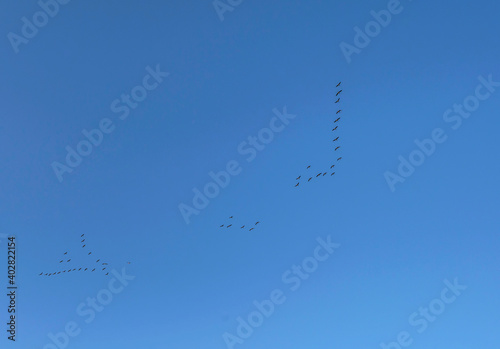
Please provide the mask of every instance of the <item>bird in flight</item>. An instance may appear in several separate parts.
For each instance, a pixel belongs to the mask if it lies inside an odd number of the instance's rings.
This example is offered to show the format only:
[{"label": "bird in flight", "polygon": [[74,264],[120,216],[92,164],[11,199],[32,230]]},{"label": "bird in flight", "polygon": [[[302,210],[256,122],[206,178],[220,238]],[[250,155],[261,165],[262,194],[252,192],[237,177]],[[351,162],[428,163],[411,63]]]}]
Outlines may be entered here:
[{"label": "bird in flight", "polygon": [[340,137],[336,137],[333,141],[337,141],[339,138]]},{"label": "bird in flight", "polygon": [[81,268],[77,269],[79,270],[83,269]]},{"label": "bird in flight", "polygon": [[43,273],[43,272],[39,274],[40,275],[44,274]]},{"label": "bird in flight", "polygon": [[337,125],[336,127],[332,129],[332,131],[336,130],[338,127]]},{"label": "bird in flight", "polygon": [[296,179],[297,180],[299,180],[301,178],[300,174]]},{"label": "bird in flight", "polygon": [[223,224],[221,225],[219,226],[222,227],[225,225]]},{"label": "bird in flight", "polygon": [[107,269],[105,268],[105,267],[101,269],[103,270]]},{"label": "bird in flight", "polygon": [[87,254],[90,255],[92,253],[90,252]]},{"label": "bird in flight", "polygon": [[312,178],[311,176],[308,180],[308,183]]},{"label": "bird in flight", "polygon": [[233,216],[228,217],[231,218],[233,218]]},{"label": "bird in flight", "polygon": [[82,248],[83,248],[87,245],[83,245]]},{"label": "bird in flight", "polygon": [[321,175],[321,173],[319,173],[315,176],[317,177]]},{"label": "bird in flight", "polygon": [[226,227],[228,228],[232,226],[233,225],[231,224]]},{"label": "bird in flight", "polygon": [[336,160],[338,161],[343,158],[341,157],[340,157]]},{"label": "bird in flight", "polygon": [[83,234],[80,236],[83,237],[85,235]]},{"label": "bird in flight", "polygon": [[254,224],[256,225],[260,223],[260,221],[258,221]]},{"label": "bird in flight", "polygon": [[295,186],[295,187],[299,186],[299,184],[298,182]]},{"label": "bird in flight", "polygon": [[337,96],[343,91],[341,90],[337,92],[336,96]]},{"label": "bird in flight", "polygon": [[89,268],[85,268],[84,271],[85,271]]},{"label": "bird in flight", "polygon": [[95,262],[97,263],[101,260],[99,259]]},{"label": "bird in flight", "polygon": [[102,265],[108,265],[108,263],[102,263]]},{"label": "bird in flight", "polygon": [[95,267],[94,270],[93,268],[91,272],[95,271]]},{"label": "bird in flight", "polygon": [[335,174],[335,173],[334,171],[331,175],[331,176]]},{"label": "bird in flight", "polygon": [[341,147],[339,146],[338,145],[335,149],[335,151]]},{"label": "bird in flight", "polygon": [[80,242],[84,242],[86,240],[84,239]]},{"label": "bird in flight", "polygon": [[337,115],[340,111],[341,113],[341,109],[337,111],[336,113]]},{"label": "bird in flight", "polygon": [[307,166],[307,170],[308,169],[312,166],[308,165],[310,166]]},{"label": "bird in flight", "polygon": [[72,259],[68,259],[67,262],[70,262],[71,260]]},{"label": "bird in flight", "polygon": [[68,253],[66,252],[63,254],[66,255]]},{"label": "bird in flight", "polygon": [[62,260],[58,263],[62,263],[64,261]]},{"label": "bird in flight", "polygon": [[340,101],[340,98],[339,98],[334,102],[337,103]]},{"label": "bird in flight", "polygon": [[342,83],[340,82],[335,86],[337,87]]},{"label": "bird in flight", "polygon": [[329,168],[331,169],[336,165],[333,165]]},{"label": "bird in flight", "polygon": [[108,272],[104,275],[109,275],[109,272]]},{"label": "bird in flight", "polygon": [[251,231],[255,228],[250,228],[249,231]]},{"label": "bird in flight", "polygon": [[328,173],[326,172],[322,174],[324,175],[322,176],[324,176]]},{"label": "bird in flight", "polygon": [[340,117],[338,118],[333,122],[335,123],[339,121],[340,119]]},{"label": "bird in flight", "polygon": [[244,224],[241,228],[241,229],[245,227],[245,226]]}]

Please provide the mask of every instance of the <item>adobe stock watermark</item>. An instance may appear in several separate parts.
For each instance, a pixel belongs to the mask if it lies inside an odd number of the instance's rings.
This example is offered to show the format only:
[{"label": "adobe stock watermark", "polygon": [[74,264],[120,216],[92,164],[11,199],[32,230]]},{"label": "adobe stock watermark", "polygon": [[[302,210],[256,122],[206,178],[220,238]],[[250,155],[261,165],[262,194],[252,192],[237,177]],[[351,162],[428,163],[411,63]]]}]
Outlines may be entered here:
[{"label": "adobe stock watermark", "polygon": [[[431,133],[431,137],[426,139],[421,140],[415,139],[414,142],[418,148],[410,153],[407,160],[401,155],[398,157],[399,163],[397,170],[398,174],[388,171],[384,172],[384,177],[389,188],[393,193],[396,189],[395,184],[402,183],[415,172],[416,167],[420,166],[425,162],[426,158],[432,156],[435,152],[438,144],[444,143],[448,138],[445,132],[442,128],[435,128]],[[454,104],[453,109],[449,108],[443,113],[443,120],[447,123],[452,123],[451,129],[456,130],[461,127],[463,120],[468,118],[480,107],[480,101],[486,101],[495,91],[495,87],[500,86],[500,82],[492,81],[492,74],[489,74],[487,79],[482,76],[478,76],[479,83],[476,87],[473,94],[466,97],[461,104]]]},{"label": "adobe stock watermark", "polygon": [[47,25],[50,19],[55,17],[59,13],[60,5],[68,4],[70,0],[39,0],[37,3],[41,10],[36,12],[31,16],[31,20],[25,16],[21,18],[22,23],[23,23],[20,31],[21,35],[11,32],[6,35],[16,55],[19,51],[19,46],[22,44],[26,44],[38,34],[39,30]]},{"label": "adobe stock watermark", "polygon": [[[419,307],[418,311],[411,314],[408,319],[409,325],[415,327],[418,334],[423,333],[428,328],[429,324],[437,320],[438,317],[446,310],[447,306],[456,301],[457,297],[461,295],[462,291],[466,289],[467,285],[460,285],[457,280],[457,278],[455,278],[452,284],[448,279],[443,280],[446,287],[441,290],[440,297],[434,299],[429,302],[427,307]],[[390,342],[387,344],[383,342],[379,344],[382,349],[399,349],[410,346],[414,340],[409,331],[403,330],[398,333],[396,341]]]},{"label": "adobe stock watermark", "polygon": [[[98,291],[95,297],[87,297],[86,301],[79,304],[75,310],[76,314],[87,324],[92,323],[96,317],[96,312],[99,313],[103,311],[113,300],[115,296],[121,293],[129,283],[129,281],[134,280],[136,276],[126,274],[125,268],[122,268],[121,273],[113,269],[111,272],[114,276],[108,283],[107,287]],[[62,349],[67,348],[70,343],[70,338],[74,338],[80,334],[82,330],[77,321],[68,321],[64,327],[63,331],[56,333],[49,332],[48,335],[50,342],[43,346],[43,349]]]},{"label": "adobe stock watermark", "polygon": [[[192,207],[181,202],[178,207],[183,218],[186,224],[189,224],[192,214],[197,215],[209,205],[210,199],[214,199],[219,195],[221,190],[227,187],[231,180],[231,176],[237,176],[243,170],[238,161],[231,160],[226,163],[225,169],[218,172],[209,171],[208,176],[213,180],[204,185],[203,192],[195,187],[192,190],[194,194],[192,201]],[[246,160],[250,164],[257,156],[258,152],[263,150],[274,140],[275,134],[282,132],[285,128],[296,116],[288,113],[285,105],[281,114],[276,108],[272,109],[275,116],[270,119],[269,126],[261,129],[257,132],[257,136],[249,136],[246,141],[239,143],[237,150],[240,155],[247,155]]]},{"label": "adobe stock watermark", "polygon": [[[66,155],[64,163],[54,161],[51,165],[55,175],[60,183],[64,180],[63,175],[66,173],[72,173],[74,169],[81,165],[83,158],[88,156],[92,153],[94,148],[98,147],[102,142],[105,134],[111,134],[116,128],[112,119],[105,117],[100,120],[97,128],[89,130],[83,129],[82,132],[84,139],[77,143],[75,149],[69,145],[65,147]],[[148,97],[148,91],[154,91],[159,85],[170,73],[161,71],[158,63],[155,69],[148,66],[144,69],[149,73],[142,78],[142,83],[132,88],[129,94],[122,94],[120,98],[112,101],[110,108],[113,113],[119,113],[119,120],[125,120],[130,113],[130,109],[136,109],[141,101],[142,102]]]},{"label": "adobe stock watermark", "polygon": [[221,22],[225,21],[224,20],[224,13],[229,11],[230,12],[231,12],[243,2],[243,0],[214,0],[212,3],[215,10]]},{"label": "adobe stock watermark", "polygon": [[[226,332],[222,335],[228,349],[234,348],[236,344],[241,344],[253,334],[255,329],[263,325],[266,318],[270,318],[274,313],[277,305],[282,305],[286,300],[285,292],[281,289],[274,289],[269,294],[269,298],[262,301],[255,300],[253,303],[254,310],[244,317],[239,316],[236,320],[238,323],[234,334]],[[329,234],[325,240],[319,237],[315,240],[319,243],[315,248],[312,255],[303,259],[300,265],[294,265],[283,273],[281,277],[282,282],[287,285],[290,291],[295,291],[299,289],[303,281],[308,279],[312,273],[316,271],[320,263],[326,261],[340,245],[332,242]]]},{"label": "adobe stock watermark", "polygon": [[399,0],[389,0],[387,4],[387,9],[383,9],[377,12],[373,10],[370,13],[374,20],[367,22],[364,27],[364,30],[357,26],[353,28],[355,35],[353,39],[353,45],[347,43],[342,41],[339,46],[348,64],[351,63],[353,54],[360,54],[362,50],[370,44],[371,40],[370,38],[375,38],[381,33],[382,29],[387,27],[392,22],[392,16],[399,14],[403,11],[404,8],[401,4]]}]

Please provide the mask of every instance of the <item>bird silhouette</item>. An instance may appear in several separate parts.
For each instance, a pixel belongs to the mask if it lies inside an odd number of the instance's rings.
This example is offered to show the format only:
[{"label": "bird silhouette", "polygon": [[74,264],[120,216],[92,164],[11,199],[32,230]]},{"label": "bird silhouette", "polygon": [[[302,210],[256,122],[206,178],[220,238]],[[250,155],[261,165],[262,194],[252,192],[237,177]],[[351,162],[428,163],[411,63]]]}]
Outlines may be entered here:
[{"label": "bird silhouette", "polygon": [[92,253],[90,252],[87,254],[90,255]]},{"label": "bird silhouette", "polygon": [[336,96],[337,96],[343,91],[341,90],[337,92]]},{"label": "bird silhouette", "polygon": [[223,224],[221,225],[219,226],[222,227],[225,225]]},{"label": "bird silhouette", "polygon": [[338,161],[342,159],[342,157],[340,157],[336,160]]},{"label": "bird silhouette", "polygon": [[233,216],[228,217],[231,218],[233,218]]},{"label": "bird silhouette", "polygon": [[101,269],[103,270],[107,269],[105,268],[105,267]]},{"label": "bird silhouette", "polygon": [[337,125],[336,127],[332,129],[332,131],[336,130],[338,127]]},{"label": "bird silhouette", "polygon": [[339,149],[340,147],[341,146],[337,146],[335,149],[335,151]]},{"label": "bird silhouette", "polygon": [[299,184],[298,182],[295,186],[295,187],[299,186]]},{"label": "bird silhouette", "polygon": [[258,221],[254,224],[256,225],[260,223],[260,221]]},{"label": "bird silhouette", "polygon": [[95,267],[94,270],[93,268],[91,272],[95,271]]},{"label": "bird silhouette", "polygon": [[340,101],[340,98],[339,98],[334,102],[337,103]]},{"label": "bird silhouette", "polygon": [[83,248],[87,245],[83,245],[82,248]]},{"label": "bird silhouette", "polygon": [[340,117],[338,118],[333,122],[335,123],[339,121],[340,119]]},{"label": "bird silhouette", "polygon": [[324,176],[328,173],[326,172],[322,174],[324,175],[322,176]]},{"label": "bird silhouette", "polygon": [[317,177],[321,175],[321,173],[319,173],[315,176]]},{"label": "bird silhouette", "polygon": [[308,180],[308,183],[312,178],[311,176]]},{"label": "bird silhouette", "polygon": [[300,174],[296,179],[297,180],[299,180],[301,178]]},{"label": "bird silhouette", "polygon": [[336,87],[340,86],[341,82],[339,82],[336,86]]},{"label": "bird silhouette", "polygon": [[89,268],[85,268],[84,271],[85,271]]},{"label": "bird silhouette", "polygon": [[232,226],[233,225],[231,224],[226,227],[228,228]]},{"label": "bird silhouette", "polygon": [[104,275],[109,275],[109,272],[108,272]]},{"label": "bird silhouette", "polygon": [[251,231],[255,228],[250,228],[249,231]]},{"label": "bird silhouette", "polygon": [[340,137],[336,137],[333,141],[337,141],[339,138]]},{"label": "bird silhouette", "polygon": [[40,275],[44,274],[43,273],[43,272],[39,274]]},{"label": "bird silhouette", "polygon": [[62,263],[64,261],[62,260],[58,263]]},{"label": "bird silhouette", "polygon": [[333,165],[329,168],[331,169],[336,165]]},{"label": "bird silhouette", "polygon": [[337,114],[342,111],[340,110],[339,110],[335,113]]},{"label": "bird silhouette", "polygon": [[334,172],[330,175],[332,176],[336,173]]},{"label": "bird silhouette", "polygon": [[86,240],[84,239],[80,242],[84,242]]},{"label": "bird silhouette", "polygon": [[68,259],[67,262],[70,262],[71,260],[72,259]]},{"label": "bird silhouette", "polygon": [[245,226],[244,224],[241,228],[241,229],[245,227]]},{"label": "bird silhouette", "polygon": [[102,265],[108,265],[108,263],[102,263]]},{"label": "bird silhouette", "polygon": [[81,268],[77,269],[79,270],[83,269]]},{"label": "bird silhouette", "polygon": [[101,260],[99,259],[95,262],[97,263]]},{"label": "bird silhouette", "polygon": [[66,255],[68,253],[66,252],[63,254]]},{"label": "bird silhouette", "polygon": [[85,235],[83,234],[80,236],[83,237]]},{"label": "bird silhouette", "polygon": [[312,166],[308,165],[310,166],[307,166],[307,170],[308,169]]}]

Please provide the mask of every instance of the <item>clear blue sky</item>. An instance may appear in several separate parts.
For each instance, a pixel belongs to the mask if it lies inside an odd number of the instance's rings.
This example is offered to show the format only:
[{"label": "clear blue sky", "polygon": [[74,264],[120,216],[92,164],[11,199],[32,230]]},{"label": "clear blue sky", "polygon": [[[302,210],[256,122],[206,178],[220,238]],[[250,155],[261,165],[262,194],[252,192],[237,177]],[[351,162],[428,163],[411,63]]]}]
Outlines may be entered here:
[{"label": "clear blue sky", "polygon": [[[285,348],[290,349],[381,348],[380,344],[395,341],[402,330],[412,335],[411,348],[499,348],[498,334],[500,217],[498,213],[500,167],[497,160],[500,99],[500,86],[457,128],[442,118],[446,110],[474,95],[479,75],[500,82],[499,5],[496,1],[401,1],[400,10],[386,27],[347,62],[339,44],[354,45],[355,27],[363,28],[373,17],[369,12],[387,9],[388,1],[243,1],[220,19],[211,1],[69,1],[33,36],[14,48],[7,34],[22,35],[23,16],[31,20],[40,8],[36,1],[1,4],[1,94],[0,153],[3,169],[0,173],[0,233],[17,236],[17,343],[6,340],[7,296],[3,295],[0,317],[4,330],[0,340],[4,348],[54,348],[47,334],[60,332],[73,320],[81,332],[66,346],[73,349],[134,348],[228,348],[222,336],[226,332],[236,335],[238,320],[255,311],[254,301],[268,299],[272,290],[281,289],[287,299],[242,343],[233,348]],[[59,259],[68,250],[74,267],[92,265],[79,244],[83,233],[94,255],[109,262],[109,268],[136,276],[88,325],[75,309],[107,287],[113,274],[76,272],[47,277],[37,274],[61,270]],[[413,140],[429,138],[435,128],[441,128],[448,138],[392,193],[383,175],[387,170],[397,174],[399,162],[417,148]],[[211,180],[209,171],[220,172],[232,161],[237,161],[242,171],[186,225],[178,205],[193,205],[193,187],[202,190]],[[111,119],[113,129],[60,183],[51,164],[65,161],[67,145],[74,149],[85,137],[81,131],[98,128],[101,120]],[[408,317],[441,296],[444,279],[455,280],[468,287],[421,334]],[[281,276],[314,253],[319,236],[341,244],[294,292]],[[241,142],[259,134],[284,107],[296,117],[251,161],[237,149]],[[123,121],[110,105],[137,86],[155,66],[171,74],[157,85],[152,77],[147,83],[155,86]],[[334,174],[303,181],[333,164],[340,155]],[[6,262],[6,238],[0,242],[0,254]],[[334,104],[338,81],[342,90],[340,104]],[[333,151],[332,135],[339,136],[340,150]],[[330,131],[337,116],[342,117],[335,132]],[[5,293],[7,265],[0,283]],[[234,227],[221,228],[233,215]],[[253,232],[246,229],[260,220]],[[295,177],[303,175],[298,188]]]}]

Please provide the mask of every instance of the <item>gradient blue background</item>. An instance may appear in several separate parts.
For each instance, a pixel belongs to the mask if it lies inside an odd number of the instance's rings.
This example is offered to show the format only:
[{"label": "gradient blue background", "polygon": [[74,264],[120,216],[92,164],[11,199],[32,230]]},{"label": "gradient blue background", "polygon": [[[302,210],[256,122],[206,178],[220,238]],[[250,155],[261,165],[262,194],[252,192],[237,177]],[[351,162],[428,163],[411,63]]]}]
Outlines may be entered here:
[{"label": "gradient blue background", "polygon": [[[226,348],[222,333],[235,333],[238,316],[246,317],[253,309],[252,301],[266,299],[274,288],[284,289],[287,299],[240,348],[380,348],[379,342],[395,341],[399,331],[408,330],[414,340],[411,347],[464,349],[500,346],[497,330],[500,280],[498,255],[500,219],[498,213],[500,167],[497,162],[500,90],[495,93],[455,131],[442,118],[444,111],[474,92],[479,74],[500,82],[499,5],[496,1],[401,1],[404,10],[348,64],[338,47],[342,40],[352,45],[355,25],[362,27],[372,19],[369,11],[386,9],[388,1],[245,1],[220,21],[210,1],[69,1],[16,55],[6,37],[9,32],[21,33],[21,18],[40,10],[35,0],[2,4],[0,26],[3,36],[0,59],[1,92],[0,155],[1,211],[0,233],[18,236],[18,341],[10,344],[3,329],[0,341],[5,348],[42,348],[49,340],[46,334],[60,332],[68,321],[77,321],[82,331],[67,348]],[[85,233],[94,252],[119,271],[123,267],[136,278],[88,325],[74,311],[79,304],[106,287],[111,275],[77,273],[39,278],[38,273],[56,270],[63,251],[75,251],[75,262],[81,263],[79,236]],[[81,130],[95,128],[103,117],[111,118],[117,128],[60,184],[50,163],[64,160],[67,145],[74,147],[83,138]],[[397,170],[399,154],[406,157],[415,148],[414,139],[428,138],[435,127],[443,128],[449,138],[392,194],[382,174]],[[201,189],[210,179],[208,172],[222,170],[231,159],[240,162],[243,171],[187,226],[177,206],[191,203],[194,187]],[[110,109],[111,102],[142,82],[147,66],[157,65],[172,74],[123,122]],[[342,246],[294,293],[281,280],[282,273],[312,254],[317,238],[329,236]],[[408,316],[440,295],[445,277],[469,286],[421,335],[408,322]],[[284,108],[297,117],[249,164],[237,150],[238,144],[268,125],[274,108]],[[297,175],[307,176],[305,166],[321,170],[339,155],[343,157],[334,175],[294,187]],[[342,149],[332,152],[331,129],[337,105],[333,104],[337,81],[342,81],[342,118],[337,133]],[[218,229],[232,214],[241,225],[262,221],[256,230]],[[8,298],[1,296],[0,319],[6,328]],[[0,242],[2,260],[6,261],[6,240]],[[1,276],[0,288],[6,283],[7,266]]]}]

